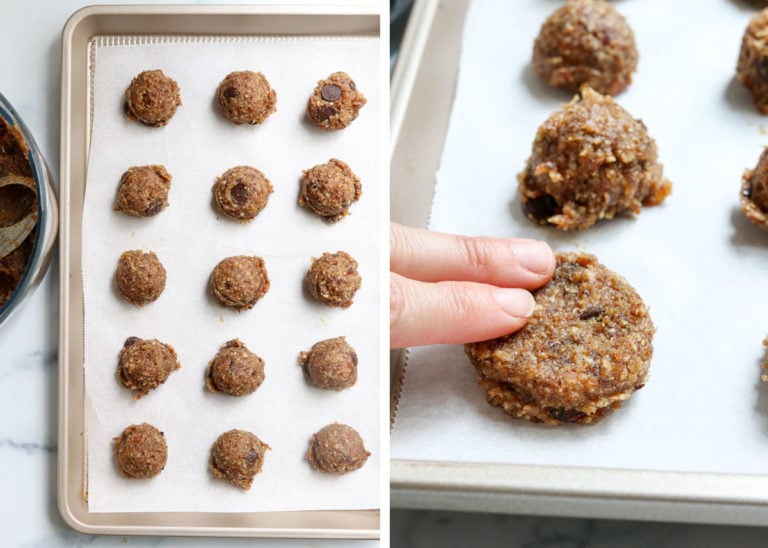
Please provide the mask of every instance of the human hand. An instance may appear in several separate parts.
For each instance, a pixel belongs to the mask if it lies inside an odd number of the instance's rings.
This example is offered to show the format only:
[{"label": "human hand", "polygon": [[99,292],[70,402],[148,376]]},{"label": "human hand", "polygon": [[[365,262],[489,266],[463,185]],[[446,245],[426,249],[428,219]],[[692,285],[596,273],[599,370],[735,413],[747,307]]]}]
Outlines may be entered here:
[{"label": "human hand", "polygon": [[545,284],[554,274],[555,258],[547,243],[533,240],[459,236],[410,228],[391,222],[390,246],[390,344],[392,348],[442,343],[464,343],[490,339],[516,331],[525,325],[533,312],[534,300],[529,291]]}]

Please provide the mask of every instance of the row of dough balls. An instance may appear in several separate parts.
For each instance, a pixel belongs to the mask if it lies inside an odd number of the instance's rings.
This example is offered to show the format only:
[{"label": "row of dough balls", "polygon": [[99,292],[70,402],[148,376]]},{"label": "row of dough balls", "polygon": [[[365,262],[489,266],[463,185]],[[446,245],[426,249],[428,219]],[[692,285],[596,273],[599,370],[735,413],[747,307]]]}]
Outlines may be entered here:
[{"label": "row of dough balls", "polygon": [[[332,157],[328,162],[302,171],[302,175],[298,203],[329,222],[337,222],[348,214],[350,206],[361,198],[362,191],[360,179],[345,162]],[[213,201],[218,211],[230,219],[243,223],[253,220],[266,206],[270,195],[274,190],[270,180],[259,170],[250,166],[235,166],[217,177],[212,189]],[[145,218],[157,215],[169,205],[168,198],[172,177],[163,165],[132,166],[122,175],[118,188],[115,210],[133,217]]]},{"label": "row of dough balls", "polygon": [[[240,311],[250,309],[269,291],[270,283],[264,260],[258,256],[239,255],[223,259],[214,268],[209,280],[211,294],[224,306]],[[323,253],[318,259],[314,257],[305,277],[306,288],[314,298],[326,306],[347,308],[353,304],[353,297],[361,286],[361,277],[357,269],[359,263],[345,251],[333,253]],[[166,270],[155,253],[151,251],[131,250],[121,254],[115,274],[115,284],[120,294],[131,304],[141,306],[155,301],[166,288]]]},{"label": "row of dough balls", "polygon": [[[223,115],[235,124],[262,124],[276,109],[277,95],[262,72],[238,71],[227,75],[219,85],[216,94],[218,104]],[[306,110],[307,118],[318,127],[327,131],[341,130],[350,125],[367,101],[350,76],[344,72],[335,72],[318,82],[308,100]],[[164,74],[162,70],[148,70],[140,73],[133,79],[125,93],[125,112],[129,119],[138,121],[148,126],[157,127],[166,125],[174,115],[178,106],[182,104],[179,87],[176,81]]]},{"label": "row of dough balls", "polygon": [[[261,473],[266,452],[272,448],[251,432],[234,429],[221,434],[211,446],[209,467],[214,477],[246,490],[250,489],[255,476]],[[144,423],[127,426],[120,435],[113,439],[117,469],[122,476],[131,479],[149,479],[160,474],[168,462],[168,449],[164,434],[153,425]],[[360,435],[353,427],[340,423],[331,423],[312,435],[305,457],[312,468],[318,472],[335,475],[342,475],[361,468],[371,454],[365,447]]]},{"label": "row of dough balls", "polygon": [[[173,372],[181,367],[173,347],[156,339],[143,339],[136,337],[128,337],[118,355],[117,378],[121,384],[135,393],[134,398],[138,400],[165,382]],[[223,344],[213,359],[209,362],[205,375],[205,386],[210,392],[227,394],[238,397],[254,393],[265,380],[265,364],[262,358],[250,350],[237,338]],[[322,389],[339,391],[354,386],[357,381],[358,358],[355,350],[343,336],[319,341],[307,352],[300,352],[298,361],[312,385]]]}]

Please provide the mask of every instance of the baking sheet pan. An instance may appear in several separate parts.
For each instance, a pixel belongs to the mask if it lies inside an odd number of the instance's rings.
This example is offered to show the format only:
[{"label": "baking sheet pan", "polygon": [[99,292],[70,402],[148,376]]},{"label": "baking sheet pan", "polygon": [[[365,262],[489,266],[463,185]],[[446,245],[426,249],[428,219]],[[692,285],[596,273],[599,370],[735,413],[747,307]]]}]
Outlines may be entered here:
[{"label": "baking sheet pan", "polygon": [[[767,477],[761,474],[743,474],[696,472],[693,463],[689,470],[667,471],[582,466],[576,467],[529,464],[489,464],[476,461],[419,460],[406,458],[394,459],[391,465],[392,506],[514,512],[555,515],[751,524],[763,524],[768,513]],[[464,15],[468,2],[439,2],[433,21],[413,21],[426,44],[423,55],[409,56],[407,43],[397,71],[403,74],[406,66],[416,63],[431,70],[430,79],[418,74],[411,86],[401,89],[405,96],[393,97],[393,101],[405,102],[403,121],[392,153],[392,219],[415,226],[427,226],[437,169],[442,152],[444,135],[450,113],[457,69]],[[407,356],[401,351],[392,355],[392,415],[396,421],[397,405]],[[732,45],[734,59],[739,46],[737,41]],[[731,5],[721,9],[739,10],[739,6]],[[734,197],[740,173],[736,173]],[[409,191],[413,188],[419,189],[415,195]],[[521,164],[527,151],[522,151]],[[757,134],[757,126],[749,129]]]},{"label": "baking sheet pan", "polygon": [[62,40],[61,219],[60,260],[61,285],[60,332],[59,506],[64,519],[73,527],[86,533],[125,534],[308,537],[321,538],[379,538],[379,510],[288,512],[177,512],[89,513],[86,501],[84,386],[83,381],[83,299],[80,263],[82,210],[90,134],[91,101],[90,76],[90,47],[95,36],[148,34],[227,35],[279,35],[283,34],[344,35],[379,35],[380,17],[377,3],[361,5],[300,7],[270,6],[134,6],[90,7],[77,12],[65,26]]}]

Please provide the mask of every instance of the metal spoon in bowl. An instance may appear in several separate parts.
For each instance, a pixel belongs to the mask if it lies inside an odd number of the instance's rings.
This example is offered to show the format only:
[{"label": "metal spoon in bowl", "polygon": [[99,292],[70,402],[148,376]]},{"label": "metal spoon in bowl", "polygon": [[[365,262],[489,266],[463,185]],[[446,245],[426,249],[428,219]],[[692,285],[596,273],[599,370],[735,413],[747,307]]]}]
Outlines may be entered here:
[{"label": "metal spoon in bowl", "polygon": [[26,238],[34,228],[38,219],[38,213],[36,189],[34,179],[16,175],[8,175],[0,178],[0,259],[14,251]]}]

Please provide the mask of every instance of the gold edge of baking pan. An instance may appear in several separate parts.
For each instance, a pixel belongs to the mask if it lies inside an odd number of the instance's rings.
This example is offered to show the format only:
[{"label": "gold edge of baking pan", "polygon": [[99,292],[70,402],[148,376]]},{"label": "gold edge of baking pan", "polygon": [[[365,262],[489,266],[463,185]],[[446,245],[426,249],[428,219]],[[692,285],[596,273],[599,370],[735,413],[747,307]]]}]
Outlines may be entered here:
[{"label": "gold edge of baking pan", "polygon": [[63,519],[76,530],[91,534],[123,534],[377,539],[380,535],[380,509],[357,510],[274,512],[166,512],[96,513],[87,511],[87,488],[85,402],[83,360],[83,296],[81,262],[81,228],[91,118],[90,45],[93,38],[100,35],[175,34],[222,35],[293,34],[380,35],[381,17],[378,2],[320,6],[235,6],[231,5],[187,6],[92,6],[81,9],[71,16],[62,33],[61,144],[60,174],[61,214],[60,223],[59,441],[58,460],[58,506]]},{"label": "gold edge of baking pan", "polygon": [[[427,461],[392,459],[390,466],[390,504],[394,507],[647,520],[754,525],[764,525],[768,517],[768,476],[525,465]],[[435,182],[454,97],[464,20],[470,0],[416,0],[392,81],[391,111],[392,115],[391,169],[391,220],[411,226],[427,227]],[[398,399],[407,376],[407,350],[398,350],[390,353],[390,417],[392,426],[396,423]]]}]

